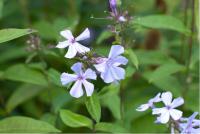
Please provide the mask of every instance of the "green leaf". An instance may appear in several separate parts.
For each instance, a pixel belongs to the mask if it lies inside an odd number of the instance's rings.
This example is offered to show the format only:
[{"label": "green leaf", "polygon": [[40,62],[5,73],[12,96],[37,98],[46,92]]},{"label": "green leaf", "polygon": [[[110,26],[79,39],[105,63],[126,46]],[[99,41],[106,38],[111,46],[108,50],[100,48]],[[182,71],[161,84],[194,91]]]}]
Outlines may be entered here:
[{"label": "green leaf", "polygon": [[27,117],[17,116],[13,116],[15,117],[9,117],[4,119],[0,121],[0,132],[5,133],[13,133],[11,132],[18,133],[42,133],[55,132],[59,132],[61,131],[57,129],[53,126],[45,122],[37,120]]},{"label": "green leaf", "polygon": [[0,30],[0,35],[1,39],[0,37],[0,43],[6,42],[20,37],[26,35],[36,32],[37,31],[35,31],[31,29],[20,29],[8,28],[10,29],[6,29]]},{"label": "green leaf", "polygon": [[119,133],[123,133],[128,132],[126,129],[119,125],[115,124],[101,122],[99,124],[98,122],[95,126],[95,130],[98,131],[104,132]]},{"label": "green leaf", "polygon": [[93,126],[92,120],[91,120],[88,118],[82,115],[77,114],[72,112],[68,110],[60,110],[60,116],[65,125],[72,127],[87,127],[91,129],[92,129],[92,124]]},{"label": "green leaf", "polygon": [[132,49],[128,49],[128,53],[129,59],[131,62],[136,68],[137,69],[138,69],[139,63],[138,59],[136,55],[133,51]]},{"label": "green leaf", "polygon": [[2,17],[2,13],[3,9],[4,0],[0,0],[0,19]]},{"label": "green leaf", "polygon": [[139,61],[140,61],[140,65],[159,65],[163,64],[167,62],[174,62],[174,60],[169,57],[168,54],[159,50],[150,50],[152,51],[148,50],[149,51],[142,50],[139,50],[135,51],[135,52],[137,56]]},{"label": "green leaf", "polygon": [[42,21],[37,21],[39,22],[35,23],[33,27],[37,30],[38,30],[39,35],[43,38],[46,39],[56,39],[60,36],[56,33],[56,31],[53,26],[54,25],[49,22],[44,20],[40,20]]},{"label": "green leaf", "polygon": [[62,86],[60,79],[60,75],[61,75],[58,71],[52,68],[51,67],[48,71],[48,75],[49,81],[58,86]]},{"label": "green leaf", "polygon": [[1,59],[0,57],[0,63],[6,62],[12,60],[23,57],[27,55],[28,55],[28,53],[25,49],[24,47],[16,46],[18,47],[14,46],[15,47],[11,46],[13,47],[9,47],[5,49],[4,48],[4,52],[3,50],[0,54]]},{"label": "green leaf", "polygon": [[105,39],[109,39],[108,38],[113,36],[113,34],[111,32],[107,31],[103,31],[100,35],[97,40],[97,44],[98,44],[102,43]]},{"label": "green leaf", "polygon": [[22,64],[19,64],[12,66],[7,69],[4,73],[4,78],[10,80],[23,82],[28,83],[39,85],[46,86],[48,85],[48,83],[45,77],[42,73],[27,66]]},{"label": "green leaf", "polygon": [[119,120],[120,118],[121,120],[121,112],[120,105],[121,105],[119,96],[116,94],[114,95],[111,96],[113,97],[107,97],[101,100],[103,105],[107,107],[108,107],[108,108],[111,112],[114,117]]},{"label": "green leaf", "polygon": [[172,30],[186,34],[190,34],[190,30],[185,26],[184,25],[182,21],[172,16],[162,15],[149,15],[151,16],[140,17],[136,19],[133,21],[133,25],[139,25],[149,28],[150,28],[167,29]]},{"label": "green leaf", "polygon": [[[181,95],[181,91],[183,88],[181,84],[180,83],[177,78],[169,75],[169,76],[162,77],[159,79],[155,81],[151,81],[153,82],[151,83],[162,90],[166,91],[170,91],[172,92],[174,96],[179,96]],[[152,73],[150,72],[145,72],[143,75],[143,77],[147,79],[149,81],[150,81]]]},{"label": "green leaf", "polygon": [[153,72],[149,81],[152,82],[154,81],[158,81],[163,78],[177,72],[182,71],[186,68],[182,65],[175,63],[165,63],[167,64],[162,65]]},{"label": "green leaf", "polygon": [[86,103],[85,101],[86,107],[88,111],[92,117],[96,122],[99,122],[101,117],[101,108],[98,96],[97,97],[96,93],[93,93],[93,95],[89,97],[86,98]]},{"label": "green leaf", "polygon": [[41,87],[34,85],[24,84],[26,85],[23,85],[14,91],[14,92],[8,100],[6,106],[7,113],[8,112],[10,112],[16,107],[24,102],[25,102],[30,99],[37,95],[38,94],[45,89],[43,88],[45,87]]}]

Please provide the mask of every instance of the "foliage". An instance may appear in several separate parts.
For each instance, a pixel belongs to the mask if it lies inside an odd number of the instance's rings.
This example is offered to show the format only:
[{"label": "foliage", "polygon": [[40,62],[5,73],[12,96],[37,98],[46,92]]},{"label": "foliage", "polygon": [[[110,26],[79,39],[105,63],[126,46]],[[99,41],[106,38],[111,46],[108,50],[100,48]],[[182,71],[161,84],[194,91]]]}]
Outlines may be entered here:
[{"label": "foliage", "polygon": [[[167,91],[171,91],[175,97],[183,96],[185,102],[181,109],[187,116],[199,110],[198,97],[199,99],[199,48],[197,38],[198,19],[192,20],[194,16],[198,16],[196,4],[195,5],[195,15],[192,14],[193,10],[191,3],[185,8],[184,4],[187,0],[166,1],[162,0],[117,0],[117,6],[120,11],[128,11],[128,16],[124,15],[126,12],[122,13],[128,20],[122,24],[106,11],[112,11],[108,7],[109,2],[100,0],[46,0],[42,1],[28,0],[11,0],[13,1],[0,0],[0,24],[1,28],[0,33],[0,132],[8,133],[11,132],[43,133],[54,132],[72,132],[76,133],[85,132],[102,132],[119,133],[128,132],[135,133],[139,132],[164,133],[168,132],[167,128],[163,125],[158,126],[152,122],[155,120],[148,112],[140,113],[135,110],[141,104],[145,103],[159,92]],[[91,39],[80,42],[88,47],[92,48],[92,51],[101,56],[107,56],[112,45],[124,45],[125,49],[124,55],[129,61],[127,65],[123,66],[126,72],[125,79],[117,83],[106,84],[99,78],[93,83],[95,87],[93,95],[89,97],[85,95],[78,99],[74,98],[69,94],[72,84],[63,86],[60,80],[60,76],[62,72],[72,73],[70,67],[80,59],[68,59],[64,57],[67,49],[59,49],[55,47],[59,42],[64,40],[60,35],[60,31],[67,29],[71,30],[75,37],[87,27],[91,30]],[[89,61],[85,60],[84,63]]]}]

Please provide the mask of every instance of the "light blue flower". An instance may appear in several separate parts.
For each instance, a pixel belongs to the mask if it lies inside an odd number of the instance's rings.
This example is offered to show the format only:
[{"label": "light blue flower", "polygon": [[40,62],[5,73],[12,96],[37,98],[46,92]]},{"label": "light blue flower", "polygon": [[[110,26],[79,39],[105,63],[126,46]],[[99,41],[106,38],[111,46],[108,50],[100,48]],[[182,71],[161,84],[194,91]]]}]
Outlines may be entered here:
[{"label": "light blue flower", "polygon": [[71,68],[75,73],[75,74],[62,73],[61,76],[61,81],[62,85],[65,85],[71,82],[75,82],[75,83],[72,87],[70,91],[70,95],[76,98],[78,98],[82,96],[83,96],[84,92],[83,91],[83,86],[84,86],[86,93],[87,96],[91,96],[94,90],[94,85],[86,80],[89,79],[96,80],[96,76],[97,77],[95,72],[90,69],[88,69],[84,72],[83,73],[82,67],[82,63],[78,62],[79,63],[75,63]]},{"label": "light blue flower", "polygon": [[160,96],[161,94],[162,93],[158,93],[155,97],[150,99],[148,102],[148,103],[140,105],[136,110],[139,111],[145,111],[150,108],[154,108],[154,103],[162,101],[161,100]]},{"label": "light blue flower", "polygon": [[[195,118],[198,114],[198,112],[194,112],[189,118],[182,118],[180,119],[183,123],[180,123],[181,133],[182,134],[199,134],[200,132],[200,120],[195,119]],[[185,123],[183,122],[187,122]]]},{"label": "light blue flower", "polygon": [[59,43],[56,47],[59,48],[64,48],[69,47],[67,54],[64,56],[67,58],[72,58],[76,56],[77,52],[80,53],[85,53],[89,51],[90,51],[90,49],[80,44],[78,41],[80,41],[90,38],[90,32],[88,28],[86,28],[79,36],[75,38],[72,34],[70,30],[65,30],[60,32],[60,33],[63,37],[67,39],[66,41],[60,42]]},{"label": "light blue flower", "polygon": [[110,83],[118,81],[124,79],[125,75],[125,70],[122,68],[118,66],[122,65],[126,65],[128,61],[125,57],[121,56],[120,56],[123,52],[124,54],[124,48],[122,46],[118,45],[113,45],[111,48],[108,58],[101,58],[100,62],[94,65],[97,70],[101,73],[101,77],[104,81],[106,83]]},{"label": "light blue flower", "polygon": [[168,122],[170,118],[171,117],[174,121],[179,120],[182,116],[182,111],[175,109],[177,107],[183,104],[184,102],[183,98],[180,97],[175,99],[172,102],[172,93],[170,92],[164,92],[166,93],[162,93],[161,98],[162,102],[166,105],[162,108],[155,108],[153,109],[153,113],[151,114],[156,115],[154,114],[160,115],[157,118],[157,122],[163,123],[164,124]]}]

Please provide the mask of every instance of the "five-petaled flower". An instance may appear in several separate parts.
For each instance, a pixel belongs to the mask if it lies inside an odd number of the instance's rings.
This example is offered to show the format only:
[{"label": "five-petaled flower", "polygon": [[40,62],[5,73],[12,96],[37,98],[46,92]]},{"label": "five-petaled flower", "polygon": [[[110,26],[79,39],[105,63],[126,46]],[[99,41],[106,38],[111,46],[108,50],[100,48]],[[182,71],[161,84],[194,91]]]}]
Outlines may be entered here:
[{"label": "five-petaled flower", "polygon": [[123,52],[124,54],[124,48],[122,46],[118,45],[113,45],[111,48],[108,58],[101,58],[103,59],[98,61],[102,61],[94,65],[97,70],[101,73],[101,77],[104,81],[105,83],[109,83],[114,82],[119,80],[124,79],[125,75],[125,70],[122,68],[118,66],[122,65],[126,65],[128,61],[125,57],[121,56],[120,56]]},{"label": "five-petaled flower", "polygon": [[154,108],[154,103],[162,101],[161,100],[160,96],[161,94],[162,93],[158,93],[155,97],[150,99],[148,102],[148,103],[140,105],[136,110],[139,111],[145,111],[150,108]]},{"label": "five-petaled flower", "polygon": [[184,122],[182,123],[180,123],[181,133],[182,134],[195,134],[200,133],[200,120],[195,119],[196,115],[197,117],[198,112],[194,112],[189,118],[182,118],[179,120]]},{"label": "five-petaled flower", "polygon": [[94,90],[94,85],[86,80],[89,79],[96,80],[96,76],[97,77],[95,72],[90,69],[88,69],[84,72],[83,73],[82,66],[83,68],[82,63],[78,62],[79,63],[75,63],[71,68],[75,73],[75,74],[62,73],[61,76],[61,81],[63,85],[65,85],[71,82],[75,82],[75,83],[72,87],[70,91],[71,96],[76,97],[74,98],[78,98],[82,96],[83,96],[84,93],[83,90],[82,86],[84,86],[86,93],[87,96],[91,96]]},{"label": "five-petaled flower", "polygon": [[67,54],[64,56],[67,58],[72,58],[76,56],[77,52],[80,53],[85,53],[89,51],[90,51],[90,49],[80,44],[78,41],[80,41],[90,38],[90,32],[88,28],[86,28],[79,36],[75,38],[72,34],[70,30],[65,30],[60,32],[60,33],[63,37],[67,39],[66,41],[60,42],[59,43],[56,47],[59,48],[64,48],[69,47]]},{"label": "five-petaled flower", "polygon": [[153,113],[151,114],[155,114],[159,115],[157,119],[157,121],[164,124],[168,122],[170,118],[171,117],[174,121],[179,120],[182,116],[182,111],[175,109],[177,107],[183,104],[184,102],[183,98],[180,97],[175,99],[172,102],[172,93],[170,92],[164,92],[166,93],[162,93],[161,98],[162,101],[165,105],[165,107],[161,108],[155,108],[153,109]]}]

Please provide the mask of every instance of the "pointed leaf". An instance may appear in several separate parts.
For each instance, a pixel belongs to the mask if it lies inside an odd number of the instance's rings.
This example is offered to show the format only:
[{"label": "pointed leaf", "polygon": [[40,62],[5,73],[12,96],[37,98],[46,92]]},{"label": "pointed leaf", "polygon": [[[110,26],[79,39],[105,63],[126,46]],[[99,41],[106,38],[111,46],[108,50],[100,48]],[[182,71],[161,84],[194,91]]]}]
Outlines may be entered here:
[{"label": "pointed leaf", "polygon": [[4,119],[0,121],[0,132],[7,133],[13,133],[11,132],[18,133],[42,133],[55,132],[59,132],[61,131],[57,129],[53,126],[45,122],[33,119],[28,117],[19,116],[15,116],[13,117],[9,117]]},{"label": "pointed leaf", "polygon": [[96,122],[99,122],[101,117],[101,108],[98,96],[96,95],[98,94],[93,93],[93,95],[89,97],[86,98],[86,103],[85,101],[86,107],[88,111],[92,117]]},{"label": "pointed leaf", "polygon": [[45,86],[49,84],[48,83],[45,77],[42,73],[27,66],[22,64],[19,64],[12,66],[7,69],[4,73],[4,78],[10,80],[23,82],[28,83],[39,85]]},{"label": "pointed leaf", "polygon": [[[32,98],[45,89],[43,88],[45,87],[41,87],[34,85],[32,85],[26,84],[21,86],[16,90],[14,92],[8,100],[6,106],[7,113],[8,112],[10,112],[16,107],[22,103],[27,101],[28,100]],[[23,97],[22,95],[23,93]]]},{"label": "pointed leaf", "polygon": [[20,37],[26,35],[36,32],[37,31],[35,31],[31,29],[18,29],[11,28],[7,29],[4,29],[0,30],[0,43],[6,42]]},{"label": "pointed leaf", "polygon": [[162,15],[149,15],[151,16],[140,17],[136,19],[133,21],[133,25],[139,25],[150,28],[167,29],[176,31],[186,34],[190,34],[190,30],[184,25],[182,21],[172,16]]},{"label": "pointed leaf", "polygon": [[88,118],[82,115],[74,113],[68,110],[60,110],[60,115],[61,119],[64,123],[66,125],[72,127],[87,127],[91,129],[93,124],[92,122],[93,121]]}]

